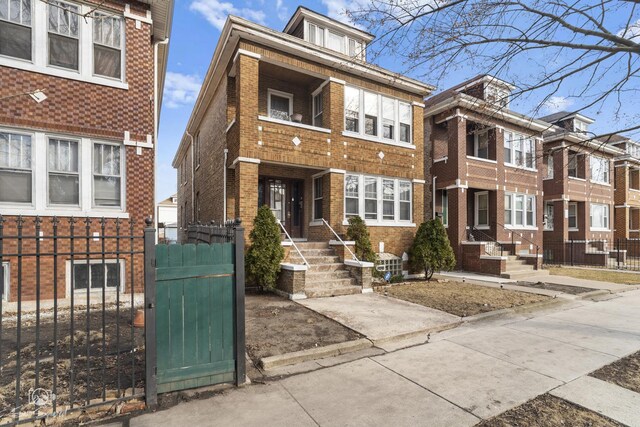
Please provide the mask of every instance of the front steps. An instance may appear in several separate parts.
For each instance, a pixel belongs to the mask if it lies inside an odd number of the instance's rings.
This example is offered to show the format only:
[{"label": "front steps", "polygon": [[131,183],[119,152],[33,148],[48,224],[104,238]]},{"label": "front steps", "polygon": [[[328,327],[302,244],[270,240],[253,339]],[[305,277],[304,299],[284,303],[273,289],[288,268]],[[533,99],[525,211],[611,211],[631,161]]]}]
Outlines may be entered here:
[{"label": "front steps", "polygon": [[506,264],[506,270],[501,275],[501,277],[509,279],[525,279],[534,276],[540,276],[549,274],[548,270],[536,270],[533,265],[527,263],[527,260],[514,255],[509,255]]},{"label": "front steps", "polygon": [[[296,245],[310,266],[305,276],[305,281],[304,292],[308,298],[326,297],[357,294],[362,292],[362,287],[358,285],[357,280],[353,278],[343,263],[330,246],[328,242],[296,242]],[[292,246],[289,254],[288,261],[295,264],[303,264],[303,259]]]}]

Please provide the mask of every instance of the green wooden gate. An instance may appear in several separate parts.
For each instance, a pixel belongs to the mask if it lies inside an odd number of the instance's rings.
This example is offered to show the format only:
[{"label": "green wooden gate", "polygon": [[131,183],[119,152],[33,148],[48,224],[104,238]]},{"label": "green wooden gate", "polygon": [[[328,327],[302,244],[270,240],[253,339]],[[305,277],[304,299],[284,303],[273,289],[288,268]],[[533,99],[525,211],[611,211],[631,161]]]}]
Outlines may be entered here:
[{"label": "green wooden gate", "polygon": [[[244,299],[244,293],[237,295],[234,257],[236,245],[232,243],[215,243],[211,244],[177,244],[156,246],[156,305],[155,316],[157,351],[157,392],[165,392],[234,381],[239,382],[236,375],[238,359],[242,359],[241,375],[244,379],[244,324],[238,325],[238,298]],[[238,342],[238,326],[242,326],[242,340]],[[244,301],[240,315],[244,316]],[[243,347],[239,352],[238,343]]]}]

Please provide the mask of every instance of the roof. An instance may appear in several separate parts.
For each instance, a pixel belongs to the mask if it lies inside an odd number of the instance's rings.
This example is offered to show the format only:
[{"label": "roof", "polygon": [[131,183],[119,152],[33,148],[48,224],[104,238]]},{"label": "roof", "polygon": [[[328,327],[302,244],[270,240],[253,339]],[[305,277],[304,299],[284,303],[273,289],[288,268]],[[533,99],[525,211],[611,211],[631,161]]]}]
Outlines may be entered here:
[{"label": "roof", "polygon": [[540,117],[539,120],[545,121],[549,123],[556,123],[563,120],[574,118],[574,117],[579,119],[590,124],[594,122],[595,120],[581,114],[574,112],[561,111],[546,116]]},{"label": "roof", "polygon": [[309,17],[317,21],[324,22],[341,30],[361,38],[369,42],[376,37],[372,34],[353,26],[351,26],[337,20],[303,6],[298,6],[298,7],[282,31],[284,33],[288,33],[297,26],[300,21],[305,17]]},{"label": "roof", "polygon": [[169,206],[177,206],[177,204],[173,202],[173,199],[177,199],[177,194],[173,194],[173,195],[159,202],[158,201],[158,205]]},{"label": "roof", "polygon": [[438,94],[431,97],[425,101],[425,105],[427,106],[435,105],[463,90],[478,83],[487,82],[504,86],[512,90],[516,87],[502,80],[488,74],[481,74],[449,88]]}]

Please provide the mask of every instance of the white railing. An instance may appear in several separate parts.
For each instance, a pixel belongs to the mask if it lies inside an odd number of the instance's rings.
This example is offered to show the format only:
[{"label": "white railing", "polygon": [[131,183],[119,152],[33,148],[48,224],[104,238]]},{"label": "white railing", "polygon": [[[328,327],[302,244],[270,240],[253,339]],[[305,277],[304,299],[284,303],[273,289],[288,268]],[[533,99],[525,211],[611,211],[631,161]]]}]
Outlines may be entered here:
[{"label": "white railing", "polygon": [[301,252],[280,221],[281,220],[277,220],[277,221],[281,228],[284,232],[287,238],[292,244],[292,245],[300,256],[307,267],[310,267],[310,265],[302,254]]},{"label": "white railing", "polygon": [[349,248],[346,244],[339,236],[326,220],[322,217],[322,222],[326,225],[338,240],[347,250],[351,255],[353,259],[361,265],[363,264]]}]

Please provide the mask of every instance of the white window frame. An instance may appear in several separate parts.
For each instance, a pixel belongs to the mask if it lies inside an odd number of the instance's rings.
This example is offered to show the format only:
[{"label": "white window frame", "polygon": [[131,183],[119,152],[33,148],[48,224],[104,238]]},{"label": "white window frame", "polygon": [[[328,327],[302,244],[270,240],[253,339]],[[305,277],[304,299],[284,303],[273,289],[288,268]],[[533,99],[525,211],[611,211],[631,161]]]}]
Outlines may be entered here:
[{"label": "white window frame", "polygon": [[447,191],[446,189],[441,191],[441,196],[442,216],[441,214],[443,226],[446,228],[448,227],[449,208],[448,197],[448,189]]},{"label": "white window frame", "polygon": [[4,278],[3,283],[0,284],[3,290],[2,297],[2,301],[10,301],[10,294],[11,272],[11,266],[9,261],[3,261],[2,264],[4,271]]},{"label": "white window frame", "polygon": [[[590,168],[591,182],[602,184],[610,184],[610,163],[609,159],[601,156],[591,155],[590,158]],[[594,165],[599,162],[601,166],[603,162],[605,167],[602,171],[600,171],[603,175],[603,179],[598,179],[601,178],[597,176],[594,169]]]},{"label": "white window frame", "polygon": [[[349,217],[356,216],[362,216],[363,209],[362,211],[360,200],[363,194],[362,181],[361,176],[354,174],[345,174],[344,196],[344,212],[345,222]],[[349,177],[357,177],[358,189],[356,196],[351,195],[347,195],[347,189],[346,182]],[[356,212],[347,212],[347,205],[346,198],[359,200],[356,204],[358,211]]]},{"label": "white window frame", "polygon": [[[28,64],[32,63],[34,59],[35,52],[34,34],[35,36],[34,17],[34,10],[37,4],[37,0],[29,0],[30,6],[30,25],[26,25],[21,22],[21,23],[14,22],[9,19],[2,19],[2,20],[11,24],[18,25],[26,28],[30,28],[31,38],[31,44],[30,59],[26,59],[5,55],[0,55],[0,60],[16,61],[21,62]],[[8,6],[8,12],[11,7],[10,2],[12,0],[7,0]],[[5,61],[1,61],[0,64]],[[20,5],[21,8],[21,2]]]},{"label": "white window frame", "polygon": [[[337,31],[331,29],[327,29],[325,35],[324,39],[326,48],[331,50],[337,52],[344,54],[346,53],[346,44],[347,44],[345,35]],[[340,49],[335,49],[330,46],[329,40],[332,35],[337,37],[336,39],[340,40]]]},{"label": "white window frame", "polygon": [[[582,153],[574,152],[569,152],[567,155],[567,176],[571,178],[585,178],[583,177],[579,177],[579,157]],[[571,166],[572,160],[573,157],[574,159],[574,165],[573,169]],[[574,174],[571,174],[572,169],[574,172],[575,170]]]},{"label": "white window frame", "polygon": [[506,89],[500,87],[494,84],[486,84],[484,91],[484,97],[486,102],[497,104],[499,107],[507,109],[509,108],[510,100],[510,91]]},{"label": "white window frame", "polygon": [[[610,231],[611,224],[610,211],[610,205],[606,204],[594,203],[590,203],[590,231]],[[605,223],[607,225],[604,227],[597,227],[593,226],[594,220],[594,207],[603,207],[603,212],[604,214],[602,218],[602,223]]]},{"label": "white window frame", "polygon": [[546,175],[545,179],[553,179],[554,177],[554,154],[553,152],[546,155]]},{"label": "white window frame", "polygon": [[[23,203],[17,202],[0,201],[0,207],[16,207],[23,210],[26,207],[34,207],[36,204],[36,170],[37,166],[35,161],[37,156],[36,151],[36,142],[35,133],[31,132],[0,127],[0,132],[25,136],[29,136],[31,139],[31,157],[30,161],[31,165],[31,202],[27,202]],[[18,170],[27,170],[22,168]],[[9,169],[16,169],[14,168],[6,168]]]},{"label": "white window frame", "polygon": [[[555,206],[554,202],[546,201],[544,205],[544,219],[545,217],[544,226],[544,230],[547,231],[553,231],[554,229],[554,219],[555,215],[554,214]],[[550,209],[550,216],[549,213],[549,207]]]},{"label": "white window frame", "polygon": [[[479,130],[474,132],[473,137],[474,135],[474,157],[484,159],[489,159],[489,130],[487,129],[482,129],[484,130]],[[482,135],[486,135],[486,151],[487,149],[486,157],[480,157],[479,152],[480,140],[480,136]]]},{"label": "white window frame", "polygon": [[[316,121],[320,115],[324,120],[324,114],[323,116],[324,111],[323,104],[324,102],[322,89],[321,89],[312,95],[312,125],[318,127],[322,127],[323,123],[318,124]],[[320,109],[316,108],[316,100],[320,98]]]},{"label": "white window frame", "polygon": [[[385,176],[365,175],[354,173],[347,173],[345,176],[345,183],[348,176],[355,176],[358,180],[358,215],[364,220],[367,225],[378,226],[416,226],[413,222],[413,184],[410,180]],[[365,178],[376,180],[377,204],[377,219],[369,219],[365,218]],[[388,180],[393,181],[394,187],[394,219],[383,219],[383,205],[385,201],[391,201],[383,198],[383,182]],[[410,220],[400,220],[400,182],[409,183]],[[348,218],[354,214],[347,215],[346,208],[346,186],[345,184],[344,195],[344,225],[348,224]]]},{"label": "white window frame", "polygon": [[[522,193],[505,192],[504,196],[505,196],[504,214],[505,218],[505,228],[509,229],[528,230],[537,230],[537,209],[536,196],[528,194]],[[527,219],[527,214],[529,211],[527,207],[530,202],[533,209],[532,222],[530,225]],[[517,224],[517,212],[522,212],[522,224]],[[510,209],[507,209],[506,202],[506,198],[510,198]],[[518,200],[522,200],[522,209],[517,209]],[[506,222],[506,212],[510,211],[510,221]]]},{"label": "white window frame", "polygon": [[[474,194],[474,227],[478,229],[490,229],[490,208],[489,191],[481,191]],[[485,196],[486,196],[487,200],[487,210],[486,208],[487,213],[486,217],[487,217],[487,224],[479,224],[479,198]]]},{"label": "white window frame", "polygon": [[[347,136],[392,145],[411,148],[416,148],[413,144],[413,109],[410,109],[410,115],[409,123],[404,123],[410,125],[410,142],[405,142],[400,140],[400,116],[399,112],[400,104],[412,106],[411,102],[409,102],[361,88],[351,85],[345,85],[345,94],[347,89],[358,91],[359,108],[358,117],[358,131],[353,131],[347,130],[347,97],[344,95],[343,116],[343,136]],[[377,96],[377,118],[376,135],[372,135],[365,133],[365,109],[364,96],[365,92]],[[382,98],[387,98],[394,101],[394,139],[383,138],[382,133]]]},{"label": "white window frame", "polygon": [[[322,175],[313,178],[312,182],[313,192],[313,208],[312,206],[313,211],[312,215],[314,221],[318,221],[322,220],[323,216],[318,217],[316,209],[316,201],[323,200],[324,196],[324,184],[323,177]],[[322,194],[318,195],[316,191],[316,184],[317,180],[321,182],[320,189],[321,187]]]},{"label": "white window frame", "polygon": [[[524,134],[509,130],[504,130],[503,134],[505,155],[504,158],[504,164],[510,167],[533,171],[537,171],[536,146],[537,142],[535,138]],[[522,152],[522,163],[518,163],[516,159],[516,151]],[[527,166],[527,153],[531,154],[532,162],[532,166]],[[510,159],[507,159],[506,152],[510,153]],[[534,151],[527,151],[527,146]],[[525,145],[526,142],[530,142],[529,143]]]},{"label": "white window frame", "polygon": [[[47,183],[46,187],[47,191],[47,206],[56,207],[77,207],[81,206],[83,193],[82,188],[83,183],[82,170],[83,166],[82,161],[82,142],[76,138],[63,138],[51,135],[47,135],[46,151],[47,150],[46,156],[47,170]],[[49,142],[53,139],[72,142],[76,142],[78,147],[78,170],[75,174],[78,176],[78,204],[58,204],[50,202],[50,185],[49,187],[50,174],[55,173],[70,175],[75,173],[70,172],[66,172],[52,171],[50,170],[48,161],[50,154]]]},{"label": "white window frame", "polygon": [[[567,209],[568,229],[570,231],[577,231],[579,230],[578,225],[578,206],[577,202],[569,202],[568,205]],[[575,218],[575,224],[572,228],[571,223],[571,217]],[[574,211],[574,215],[572,215],[572,210]]]},{"label": "white window frame", "polygon": [[[92,289],[89,282],[87,289],[71,289],[71,275],[74,274],[73,268],[71,260],[66,260],[66,296],[70,297],[72,290],[76,296],[77,294],[86,295],[89,288],[90,298],[100,298],[102,294],[102,288],[96,288]],[[126,269],[126,263],[124,258],[105,258],[103,264],[120,264],[119,275],[119,286],[116,288],[105,288],[105,292],[107,295],[117,293],[115,292],[124,293],[125,291]],[[89,265],[101,265],[103,261],[100,257],[95,259],[89,259]],[[73,265],[87,265],[87,259],[73,259]],[[91,274],[89,270],[88,276],[90,281]]]},{"label": "white window frame", "polygon": [[[91,205],[93,209],[116,210],[123,210],[125,203],[125,192],[126,184],[125,180],[126,172],[126,167],[125,163],[126,151],[120,143],[105,141],[93,140],[91,146],[91,188],[92,190]],[[120,151],[120,206],[99,206],[95,204],[95,184],[94,175],[95,177],[94,168],[94,145],[110,145],[119,147]]]},{"label": "white window frame", "polygon": [[289,121],[291,120],[291,116],[294,114],[293,109],[293,103],[294,95],[291,93],[280,91],[273,89],[268,89],[267,106],[267,116],[272,119],[283,120],[279,118],[275,118],[271,116],[271,100],[272,94],[282,98],[287,98],[289,102]]},{"label": "white window frame", "polygon": [[[94,33],[94,29],[92,25],[91,30],[92,49],[91,60],[91,72],[94,77],[107,79],[115,81],[123,81],[124,79],[126,58],[125,54],[126,40],[126,33],[125,29],[126,25],[126,19],[122,16],[116,16],[121,21],[120,36],[120,64],[121,68],[120,73],[120,78],[111,77],[98,74],[95,73],[95,51],[93,47],[96,44],[113,49],[117,48],[97,42],[93,39]],[[113,17],[115,16],[98,12],[96,13]]]},{"label": "white window frame", "polygon": [[[83,48],[82,50],[83,41],[86,37],[84,33],[84,29],[80,22],[84,20],[81,16],[77,15],[78,23],[78,32],[77,36],[72,36],[68,34],[64,34],[57,32],[52,33],[64,37],[76,39],[78,44],[78,70],[61,66],[54,65],[50,63],[50,47],[49,36],[52,31],[49,30],[49,9],[53,8],[57,10],[62,9],[52,3],[45,2],[47,6],[46,25],[46,50],[47,66],[53,68],[78,74],[82,73],[83,55]],[[61,3],[73,7],[77,7],[77,12],[73,12],[69,11],[70,16],[83,13],[83,8],[81,4],[64,0],[52,0],[57,3]]]},{"label": "white window frame", "polygon": [[576,118],[574,118],[573,122],[574,128],[574,132],[582,133],[586,133],[588,130],[588,123],[582,121]]}]

